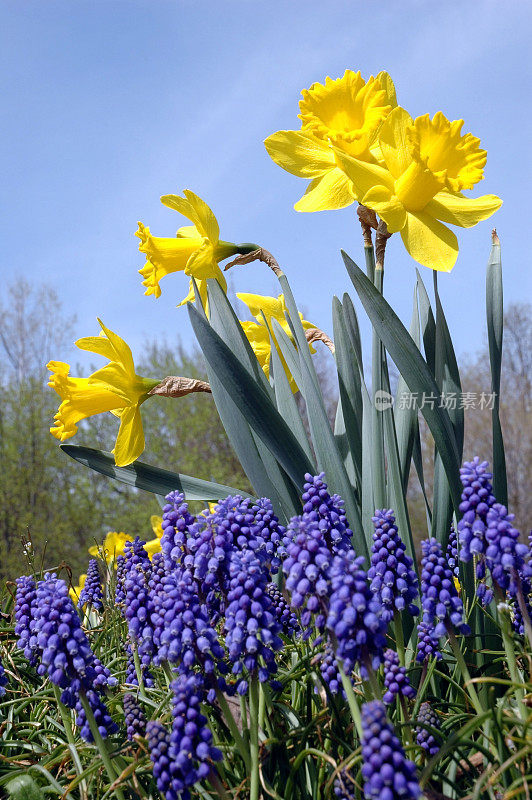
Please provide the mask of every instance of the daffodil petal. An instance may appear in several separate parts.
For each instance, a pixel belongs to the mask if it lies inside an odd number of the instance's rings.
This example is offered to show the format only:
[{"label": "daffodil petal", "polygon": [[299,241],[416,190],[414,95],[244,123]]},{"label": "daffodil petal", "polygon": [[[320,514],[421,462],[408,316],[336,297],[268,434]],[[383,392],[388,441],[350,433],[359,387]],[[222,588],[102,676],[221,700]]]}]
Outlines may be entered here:
[{"label": "daffodil petal", "polygon": [[[121,365],[111,361],[110,363],[93,373],[89,379],[89,384],[102,384],[103,387],[128,403],[136,403],[138,399],[138,393],[132,385],[131,380]],[[124,408],[115,415],[122,417]]]},{"label": "daffodil petal", "polygon": [[406,110],[401,107],[396,107],[384,121],[379,130],[379,144],[386,166],[392,175],[397,178],[406,171],[412,160],[409,149],[407,133],[408,127],[412,125],[413,120]]},{"label": "daffodil petal", "polygon": [[178,229],[176,234],[176,238],[190,238],[194,239],[201,238],[201,235],[195,225],[190,226],[184,226]]},{"label": "daffodil petal", "polygon": [[450,272],[456,261],[458,253],[458,242],[454,233],[435,218],[424,212],[408,213],[406,225],[401,231],[401,236],[406,248],[409,253],[418,263],[438,271]]},{"label": "daffodil petal", "polygon": [[183,193],[189,202],[195,213],[197,219],[196,226],[203,236],[206,236],[213,245],[216,245],[219,239],[219,226],[216,218],[213,212],[206,202],[192,191],[185,189]]},{"label": "daffodil petal", "polygon": [[219,270],[218,264],[215,258],[212,244],[207,240],[198,250],[191,255],[187,262],[185,269],[185,274],[193,277],[197,280],[205,280],[209,278],[216,278]]},{"label": "daffodil petal", "polygon": [[386,96],[386,101],[393,109],[398,105],[395,87],[394,83],[389,73],[385,71],[380,71],[376,77],[381,87],[385,92]]},{"label": "daffodil petal", "polygon": [[349,156],[335,147],[335,155],[340,168],[352,182],[353,186],[353,193],[356,198],[362,198],[369,190],[375,186],[382,185],[393,191],[394,185],[393,177],[388,170],[376,164],[360,161]]},{"label": "daffodil petal", "polygon": [[502,206],[502,200],[494,195],[487,195],[476,198],[468,198],[446,192],[440,192],[430,201],[425,210],[434,217],[446,223],[455,225],[464,228],[469,228],[488,218]]},{"label": "daffodil petal", "polygon": [[264,142],[267,152],[275,163],[290,173],[302,178],[313,178],[321,176],[335,166],[334,156],[328,143],[310,135],[297,131],[281,130],[268,137]]},{"label": "daffodil petal", "polygon": [[250,312],[257,320],[260,324],[262,321],[262,317],[261,313],[262,311],[267,319],[273,317],[281,322],[285,322],[285,318],[284,314],[286,309],[283,294],[276,298],[249,293],[237,293],[238,299],[248,306]]},{"label": "daffodil petal", "polygon": [[138,406],[134,406],[126,409],[122,415],[120,426],[114,450],[113,450],[116,466],[127,466],[136,460],[144,450],[145,442],[140,411]]},{"label": "daffodil petal", "polygon": [[115,352],[115,356],[112,360],[121,363],[126,371],[131,375],[135,374],[134,363],[132,353],[130,348],[122,338],[106,327],[100,319],[97,319],[105,335],[113,347]]},{"label": "daffodil petal", "polygon": [[390,233],[394,233],[399,231],[406,225],[407,213],[404,207],[388,188],[381,186],[375,186],[366,193],[361,201],[363,205],[374,210],[386,224]]},{"label": "daffodil petal", "polygon": [[347,207],[355,201],[351,187],[351,183],[348,177],[338,168],[334,168],[321,177],[315,178],[311,182],[302,198],[294,206],[295,210],[302,212],[313,212],[327,210],[335,210]]},{"label": "daffodil petal", "polygon": [[75,343],[79,349],[95,353],[95,354],[100,355],[110,360],[116,360],[116,354],[110,341],[101,336],[90,336],[78,339]]}]

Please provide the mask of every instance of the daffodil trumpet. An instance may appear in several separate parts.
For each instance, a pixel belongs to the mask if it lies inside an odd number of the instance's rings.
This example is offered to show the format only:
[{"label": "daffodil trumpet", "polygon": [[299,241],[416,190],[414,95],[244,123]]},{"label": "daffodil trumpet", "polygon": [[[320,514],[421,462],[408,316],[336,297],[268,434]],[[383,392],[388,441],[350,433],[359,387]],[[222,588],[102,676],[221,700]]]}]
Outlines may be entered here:
[{"label": "daffodil trumpet", "polygon": [[[160,282],[162,278],[172,273],[181,271],[197,282],[202,300],[205,304],[207,295],[206,282],[208,278],[216,279],[226,292],[227,285],[219,266],[220,262],[234,255],[251,252],[257,249],[257,245],[249,243],[237,244],[219,239],[219,224],[210,207],[198,196],[189,190],[184,190],[183,197],[176,195],[166,195],[160,198],[163,204],[181,214],[194,224],[178,229],[175,237],[157,237],[152,235],[149,228],[139,221],[136,235],[140,240],[139,251],[146,255],[146,264],[139,271],[142,276],[146,295],[153,295],[157,298],[161,296]],[[179,304],[194,302],[195,296],[191,282],[188,296]]]}]

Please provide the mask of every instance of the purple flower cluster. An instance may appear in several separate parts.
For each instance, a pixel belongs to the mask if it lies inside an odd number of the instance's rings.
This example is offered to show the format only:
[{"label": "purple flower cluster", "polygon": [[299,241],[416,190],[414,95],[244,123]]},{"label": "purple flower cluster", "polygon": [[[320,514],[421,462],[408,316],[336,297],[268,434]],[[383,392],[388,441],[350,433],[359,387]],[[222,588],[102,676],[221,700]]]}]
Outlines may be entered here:
[{"label": "purple flower cluster", "polygon": [[126,599],[125,594],[124,584],[126,569],[126,560],[124,555],[118,555],[116,559],[115,589],[114,603],[118,606],[124,604]]},{"label": "purple flower cluster", "polygon": [[320,659],[320,670],[322,677],[328,688],[331,694],[344,694],[341,676],[338,667],[338,663],[331,645],[327,645]]},{"label": "purple flower cluster", "polygon": [[[229,570],[230,575],[224,624],[225,640],[234,675],[241,676],[245,670],[248,676],[257,675],[262,683],[277,671],[275,654],[284,644],[278,635],[281,629],[272,599],[268,593],[269,574],[252,550],[246,550],[242,552],[235,551],[231,560]],[[239,694],[244,694],[248,688],[248,680],[244,677],[240,677],[235,688]]]},{"label": "purple flower cluster", "polygon": [[415,696],[415,691],[410,683],[404,666],[400,666],[398,654],[391,649],[387,649],[384,654],[384,683],[386,691],[383,697],[384,704],[391,704],[398,694],[406,698],[411,698]]},{"label": "purple flower cluster", "polygon": [[323,533],[330,552],[337,553],[351,549],[352,532],[348,526],[344,508],[344,502],[338,494],[331,496],[328,491],[324,472],[316,476],[305,474],[305,482],[302,496],[303,506],[303,517],[312,522],[316,522]]},{"label": "purple flower cluster", "polygon": [[[81,626],[79,617],[69,595],[66,583],[49,572],[37,585],[34,597],[29,608],[26,603],[17,603],[16,622],[18,627],[29,618],[29,642],[23,636],[21,645],[40,661],[37,670],[38,674],[47,675],[51,682],[62,690],[61,699],[64,704],[78,711],[77,723],[81,728],[81,735],[90,742],[92,737],[80,699],[80,693],[84,693],[91,707],[102,737],[118,729],[112,721],[99,693],[104,687],[115,685],[116,681],[96,657]],[[28,580],[21,577],[19,587],[27,600],[27,591],[31,586]]]},{"label": "purple flower cluster", "polygon": [[17,643],[18,648],[23,651],[26,658],[32,667],[37,664],[37,657],[36,640],[31,641],[30,624],[32,617],[32,608],[36,598],[36,586],[32,576],[22,576],[16,579],[17,588],[15,602],[15,635],[19,637]]},{"label": "purple flower cluster", "polygon": [[153,763],[153,772],[159,791],[163,793],[167,800],[189,800],[191,787],[208,776],[212,762],[222,759],[222,753],[212,745],[212,734],[208,728],[205,716],[201,713],[200,706],[203,699],[203,690],[201,677],[190,674],[182,674],[171,684],[174,693],[173,704],[173,725],[170,733],[158,722],[149,722],[147,726],[147,736],[151,759]]},{"label": "purple flower cluster", "polygon": [[476,574],[481,583],[476,590],[484,605],[488,604],[493,596],[492,590],[487,588],[484,581],[487,567],[494,583],[499,589],[508,591],[511,597],[515,596],[519,585],[518,574],[522,573],[526,577],[532,574],[532,566],[527,563],[530,556],[528,546],[519,542],[519,533],[512,524],[515,515],[509,514],[505,506],[496,502],[493,492],[491,481],[492,476],[488,469],[488,462],[481,462],[477,457],[471,462],[465,462],[460,471],[463,488],[460,510],[463,515],[459,523],[460,558],[466,562],[476,555],[478,559]]},{"label": "purple flower cluster", "polygon": [[384,621],[389,622],[393,619],[395,613],[408,609],[410,614],[417,615],[420,611],[412,602],[418,595],[418,582],[411,557],[407,555],[405,546],[399,535],[392,510],[376,510],[373,519],[375,531],[373,535],[373,543],[371,551],[371,565],[368,571],[368,579],[370,580],[371,590],[382,605]]},{"label": "purple flower cluster", "polygon": [[101,581],[99,571],[97,559],[90,559],[87,571],[86,581],[79,595],[78,608],[81,609],[86,605],[98,611],[103,610],[103,597]]},{"label": "purple flower cluster", "polygon": [[146,718],[137,700],[134,695],[128,693],[123,696],[123,703],[125,720],[127,737],[129,741],[133,741],[135,735],[144,735],[146,730]]},{"label": "purple flower cluster", "polygon": [[342,770],[335,779],[333,785],[333,795],[336,800],[355,800],[355,790],[356,784],[351,774],[348,770]]},{"label": "purple flower cluster", "polygon": [[155,664],[167,661],[183,670],[189,670],[198,665],[205,676],[214,676],[215,670],[223,671],[224,651],[218,641],[217,633],[211,622],[206,604],[200,602],[193,583],[186,580],[177,570],[164,576],[153,594],[153,610],[151,619],[154,635],[155,654],[154,659]]},{"label": "purple flower cluster", "polygon": [[438,715],[433,710],[428,702],[423,702],[420,707],[417,719],[416,732],[416,740],[419,746],[421,746],[430,757],[439,752],[441,741],[441,737],[439,737],[429,730],[430,728],[439,730],[440,726],[440,721]]},{"label": "purple flower cluster", "polygon": [[283,571],[286,577],[286,588],[290,595],[292,608],[302,608],[301,623],[304,628],[308,627],[314,614],[316,628],[321,631],[324,629],[328,607],[328,601],[331,589],[330,572],[333,556],[328,547],[323,530],[319,526],[318,522],[303,516],[294,518],[290,521],[288,532],[290,540],[287,546],[287,556],[283,563]]},{"label": "purple flower cluster", "polygon": [[188,505],[185,501],[183,493],[174,490],[166,496],[166,504],[163,509],[162,523],[163,533],[161,544],[163,554],[169,570],[181,564],[184,556],[186,543],[189,530],[197,519],[188,512]]},{"label": "purple flower cluster", "polygon": [[432,656],[438,660],[442,660],[442,654],[438,649],[439,645],[439,641],[434,631],[434,626],[432,622],[421,621],[417,627],[418,640],[417,647],[416,660],[421,663],[427,662]]},{"label": "purple flower cluster", "polygon": [[151,615],[153,611],[153,598],[150,589],[150,580],[152,576],[152,566],[148,556],[143,546],[144,542],[137,536],[133,542],[126,542],[125,548],[126,556],[125,574],[123,581],[125,598],[124,615],[128,623],[129,634],[137,649],[142,669],[149,667],[155,651],[153,627],[151,621]]},{"label": "purple flower cluster", "polygon": [[296,616],[292,609],[280,590],[271,582],[267,587],[268,594],[273,603],[274,608],[277,619],[281,625],[282,633],[287,636],[291,637],[300,632],[300,627]]},{"label": "purple flower cluster", "polygon": [[452,626],[458,629],[462,634],[467,635],[470,631],[463,618],[464,611],[462,602],[458,595],[454,582],[452,572],[442,551],[441,544],[434,538],[422,540],[421,583],[421,590],[423,613],[423,621],[433,628],[434,636],[439,638],[445,634],[448,627]]},{"label": "purple flower cluster", "polygon": [[452,571],[454,577],[459,578],[458,540],[454,525],[451,525],[449,538],[446,552],[448,564]]},{"label": "purple flower cluster", "polygon": [[343,554],[335,557],[331,569],[331,590],[329,610],[326,624],[336,646],[336,654],[341,663],[346,674],[353,672],[356,662],[360,665],[362,675],[366,675],[369,669],[377,669],[382,662],[385,639],[386,624],[382,616],[380,604],[370,590],[366,574],[362,567],[363,557],[357,558],[353,549]]},{"label": "purple flower cluster", "polygon": [[362,755],[363,759],[362,774],[364,782],[364,797],[368,800],[416,800],[421,794],[414,763],[406,759],[403,749],[391,725],[386,718],[385,706],[377,699],[362,705]]}]

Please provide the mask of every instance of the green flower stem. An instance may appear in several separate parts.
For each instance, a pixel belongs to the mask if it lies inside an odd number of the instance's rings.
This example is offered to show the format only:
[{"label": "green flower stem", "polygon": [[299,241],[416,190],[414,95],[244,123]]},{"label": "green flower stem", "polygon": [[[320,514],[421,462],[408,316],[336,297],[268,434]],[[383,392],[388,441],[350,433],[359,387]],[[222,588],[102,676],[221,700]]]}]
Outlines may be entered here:
[{"label": "green flower stem", "polygon": [[448,635],[452,650],[463,677],[465,685],[465,688],[478,715],[482,715],[484,711],[473,683],[459,644],[453,629],[448,624],[447,629]]},{"label": "green flower stem", "polygon": [[376,673],[373,669],[371,664],[368,659],[365,664],[365,666],[368,676],[367,681],[366,681],[370,688],[372,697],[375,699],[382,700],[382,694],[381,690]]},{"label": "green flower stem", "polygon": [[405,666],[405,649],[402,622],[400,612],[394,611],[394,623],[395,641],[400,664],[401,666]]},{"label": "green flower stem", "polygon": [[145,696],[145,689],[142,672],[138,651],[136,644],[132,643],[131,645],[133,653],[135,669],[136,674],[139,687],[139,693],[141,697]]},{"label": "green flower stem", "polygon": [[[80,777],[83,773],[83,769],[79,755],[77,750],[73,733],[69,709],[60,701],[60,689],[54,684],[53,689],[62,720],[69,747],[72,757],[76,773]],[[84,777],[80,782],[80,795],[82,799],[87,798],[87,785]]]},{"label": "green flower stem", "polygon": [[405,734],[405,739],[407,744],[410,745],[413,743],[412,737],[411,726],[411,721],[409,716],[407,704],[406,699],[403,695],[400,695],[399,700],[400,717],[403,725],[403,729]]},{"label": "green flower stem", "polygon": [[[378,509],[386,507],[385,453],[384,446],[384,419],[382,410],[378,409],[375,404],[375,399],[377,392],[382,391],[383,385],[382,367],[384,356],[384,349],[380,338],[375,329],[373,329],[372,348],[372,381],[373,411],[372,415],[373,427],[372,443],[373,447],[373,460],[372,464],[374,484],[374,506]],[[379,292],[382,293],[383,279],[383,269],[381,265],[377,264],[374,271],[374,283]]]},{"label": "green flower stem", "polygon": [[[100,754],[111,784],[114,782],[118,775],[114,768],[105,743],[101,735],[91,709],[85,693],[81,690],[80,695],[81,703],[84,709],[95,744]],[[124,795],[120,787],[115,787],[114,792],[117,800],[124,800]]]},{"label": "green flower stem", "polygon": [[521,580],[518,573],[516,573],[515,577],[517,584],[517,598],[523,621],[524,628],[531,647],[532,647],[532,625],[530,619],[529,610],[527,609]]},{"label": "green flower stem", "polygon": [[220,690],[217,690],[216,694],[222,713],[237,747],[238,750],[245,764],[247,771],[249,772],[251,768],[250,756],[245,743],[241,735],[235,720],[224,695]]},{"label": "green flower stem", "polygon": [[362,723],[360,711],[356,697],[350,680],[345,674],[342,666],[338,662],[338,668],[342,681],[343,686],[347,699],[352,719],[360,740],[362,739]]},{"label": "green flower stem", "polygon": [[163,670],[165,674],[168,683],[168,687],[172,683],[176,676],[171,667],[168,661],[163,662]]},{"label": "green flower stem", "polygon": [[509,613],[500,608],[505,605],[503,593],[497,590],[496,594],[498,599],[498,614],[503,642],[508,664],[508,668],[511,679],[515,686],[515,693],[522,720],[526,721],[528,714],[523,701],[524,697],[523,689],[517,687],[523,683],[523,679],[519,672],[515,655],[515,650],[513,638],[511,633]]},{"label": "green flower stem", "polygon": [[216,791],[218,796],[223,800],[230,800],[230,796],[229,794],[223,785],[221,780],[218,774],[212,769],[208,779],[208,780]]},{"label": "green flower stem", "polygon": [[251,760],[250,783],[250,791],[249,800],[259,800],[260,783],[259,766],[259,746],[258,727],[259,689],[257,676],[253,676],[249,685],[249,702],[250,724],[250,750]]}]

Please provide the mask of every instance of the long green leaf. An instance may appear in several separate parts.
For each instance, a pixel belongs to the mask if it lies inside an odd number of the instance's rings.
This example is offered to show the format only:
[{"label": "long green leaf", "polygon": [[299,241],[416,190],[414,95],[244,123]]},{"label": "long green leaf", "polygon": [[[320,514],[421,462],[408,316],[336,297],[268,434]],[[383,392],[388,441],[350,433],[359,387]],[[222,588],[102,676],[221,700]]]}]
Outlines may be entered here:
[{"label": "long green leaf", "polygon": [[502,360],[503,332],[503,295],[501,249],[498,238],[495,233],[488,263],[486,279],[486,304],[488,340],[491,374],[491,389],[494,394],[494,401],[492,411],[493,466],[493,483],[495,495],[500,503],[507,505],[508,500],[506,463],[504,445],[499,413],[500,403],[500,384]]},{"label": "long green leaf", "polygon": [[[410,402],[408,395],[408,387],[404,378],[400,374],[397,386],[394,408],[394,413],[397,436],[397,443],[402,476],[403,492],[406,493],[408,484],[414,439],[417,426],[418,413],[416,405]],[[409,332],[416,345],[420,350],[420,331],[417,287],[414,287],[413,308]]]},{"label": "long green leaf", "polygon": [[356,502],[355,496],[347,474],[341,454],[334,439],[320,389],[316,385],[306,363],[306,358],[300,354],[300,363],[302,375],[302,382],[301,389],[305,400],[310,429],[319,469],[325,472],[326,479],[330,491],[338,493],[344,499],[346,514],[352,528],[355,548],[360,555],[368,555],[369,549],[362,526],[360,510]]},{"label": "long green leaf", "polygon": [[[385,346],[406,381],[410,391],[422,397],[423,393],[438,396],[438,389],[433,376],[412,338],[391,307],[364,274],[346,254],[342,253],[346,267],[366,311]],[[441,456],[450,485],[454,506],[458,515],[461,492],[461,486],[459,476],[460,461],[453,428],[447,411],[435,404],[434,408],[424,402],[421,409]]]},{"label": "long green leaf", "polygon": [[281,416],[264,390],[252,377],[221,338],[190,303],[188,309],[194,331],[207,361],[215,372],[220,381],[250,425],[257,433],[298,488],[302,489],[304,481],[304,474],[313,468],[311,463],[287,424]]},{"label": "long green leaf", "polygon": [[335,354],[338,376],[340,397],[339,401],[347,439],[354,469],[357,485],[361,491],[362,479],[362,419],[363,411],[360,372],[356,354],[351,344],[345,324],[342,306],[338,298],[333,297],[333,324],[335,347]]},{"label": "long green leaf", "polygon": [[435,374],[435,348],[436,336],[435,329],[436,325],[428,294],[426,288],[419,272],[416,268],[418,286],[419,304],[421,323],[421,328],[426,360],[432,374]]},{"label": "long green leaf", "polygon": [[180,473],[176,473],[138,461],[125,467],[116,467],[113,454],[100,450],[83,446],[61,445],[61,449],[73,459],[97,472],[134,487],[163,496],[174,490],[182,491],[186,500],[211,501],[220,500],[231,494],[250,495],[236,488],[208,481]]}]

